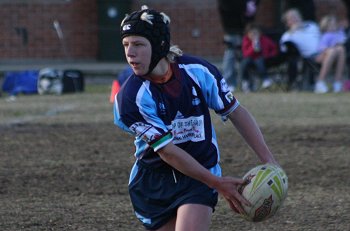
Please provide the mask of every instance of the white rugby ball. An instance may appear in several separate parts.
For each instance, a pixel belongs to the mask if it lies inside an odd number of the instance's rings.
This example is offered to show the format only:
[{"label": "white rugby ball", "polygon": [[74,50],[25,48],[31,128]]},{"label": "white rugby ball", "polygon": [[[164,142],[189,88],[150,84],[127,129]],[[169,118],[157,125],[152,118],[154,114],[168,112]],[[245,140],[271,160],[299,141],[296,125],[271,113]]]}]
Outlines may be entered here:
[{"label": "white rugby ball", "polygon": [[239,192],[251,203],[251,207],[243,205],[242,206],[246,214],[243,214],[244,219],[255,222],[259,222],[267,219],[273,216],[279,209],[282,205],[284,201],[287,196],[288,186],[288,178],[286,174],[280,166],[269,164],[263,164],[255,167],[245,174],[243,178],[247,183],[239,189]]}]

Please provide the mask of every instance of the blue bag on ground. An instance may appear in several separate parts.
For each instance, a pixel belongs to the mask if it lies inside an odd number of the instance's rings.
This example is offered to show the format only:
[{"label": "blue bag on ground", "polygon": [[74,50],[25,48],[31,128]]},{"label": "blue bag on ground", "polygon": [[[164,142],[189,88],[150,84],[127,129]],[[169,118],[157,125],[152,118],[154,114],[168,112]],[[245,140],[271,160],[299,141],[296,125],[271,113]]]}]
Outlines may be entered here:
[{"label": "blue bag on ground", "polygon": [[21,93],[26,94],[37,94],[37,83],[38,75],[39,71],[35,70],[28,70],[26,71],[15,71],[5,72],[4,75],[4,79],[2,87],[2,91],[6,92],[10,95],[17,95]]}]

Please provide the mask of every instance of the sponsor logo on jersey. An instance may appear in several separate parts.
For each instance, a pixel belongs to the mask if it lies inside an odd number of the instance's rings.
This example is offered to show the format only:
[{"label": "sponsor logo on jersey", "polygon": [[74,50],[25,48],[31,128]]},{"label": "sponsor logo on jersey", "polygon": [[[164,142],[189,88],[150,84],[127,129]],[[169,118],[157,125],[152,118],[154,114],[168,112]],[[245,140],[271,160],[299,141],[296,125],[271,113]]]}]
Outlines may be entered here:
[{"label": "sponsor logo on jersey", "polygon": [[147,142],[151,142],[161,136],[161,135],[152,125],[143,123],[144,122],[136,122],[130,126],[130,130],[135,133],[137,137]]},{"label": "sponsor logo on jersey", "polygon": [[175,119],[180,119],[184,118],[183,114],[179,111],[177,111],[177,113],[175,117]]},{"label": "sponsor logo on jersey", "polygon": [[205,140],[204,121],[204,117],[203,115],[199,116],[194,116],[186,118],[181,118],[180,119],[180,115],[183,117],[181,113],[179,112],[178,112],[176,117],[172,123],[172,127],[173,141],[175,144],[187,142],[188,141],[197,142]]}]

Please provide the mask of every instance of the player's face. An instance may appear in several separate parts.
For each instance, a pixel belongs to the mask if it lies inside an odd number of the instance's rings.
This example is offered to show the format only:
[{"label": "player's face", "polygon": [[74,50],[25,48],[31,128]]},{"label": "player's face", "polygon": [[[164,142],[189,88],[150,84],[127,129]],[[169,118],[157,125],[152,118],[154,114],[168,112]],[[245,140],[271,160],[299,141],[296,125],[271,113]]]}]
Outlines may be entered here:
[{"label": "player's face", "polygon": [[152,49],[150,42],[145,38],[140,36],[128,36],[124,38],[123,37],[122,43],[124,47],[126,58],[129,64],[132,68],[135,74],[140,76],[144,75],[148,72],[149,66],[151,61]]}]

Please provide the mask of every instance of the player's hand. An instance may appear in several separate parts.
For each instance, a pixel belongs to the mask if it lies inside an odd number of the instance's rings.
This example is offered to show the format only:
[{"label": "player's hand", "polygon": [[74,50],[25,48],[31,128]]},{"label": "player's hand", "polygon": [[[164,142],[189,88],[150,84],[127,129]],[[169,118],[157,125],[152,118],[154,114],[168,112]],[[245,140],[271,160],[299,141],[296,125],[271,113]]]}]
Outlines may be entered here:
[{"label": "player's hand", "polygon": [[250,204],[238,191],[241,186],[245,184],[245,182],[243,179],[230,177],[221,177],[219,181],[219,183],[216,189],[227,201],[229,205],[232,210],[241,214],[245,214],[244,209],[243,211],[242,204],[243,204],[247,206],[251,206]]}]

